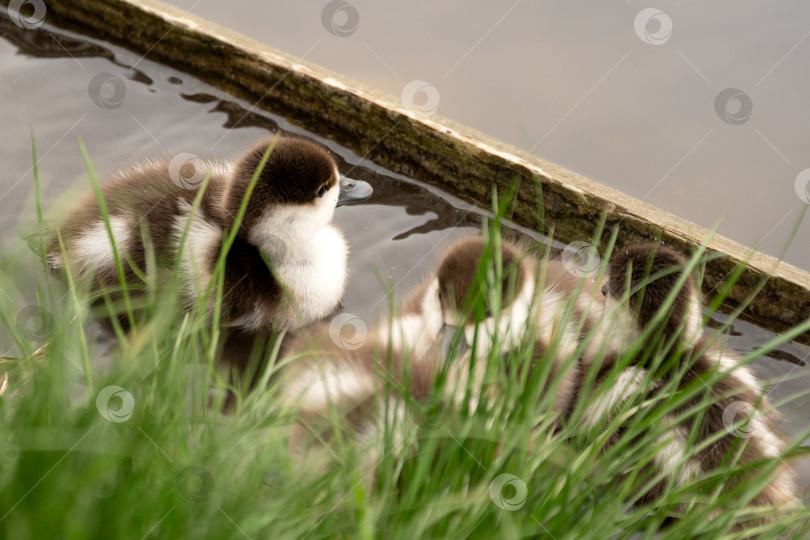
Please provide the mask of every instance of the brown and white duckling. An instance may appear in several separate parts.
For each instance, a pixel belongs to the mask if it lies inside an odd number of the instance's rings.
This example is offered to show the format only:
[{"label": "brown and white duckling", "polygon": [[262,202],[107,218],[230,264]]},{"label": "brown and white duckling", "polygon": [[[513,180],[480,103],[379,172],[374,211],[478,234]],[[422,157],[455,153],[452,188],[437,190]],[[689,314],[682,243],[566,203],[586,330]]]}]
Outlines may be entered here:
[{"label": "brown and white duckling", "polygon": [[[554,259],[540,259],[516,243],[503,240],[498,248],[488,247],[483,237],[470,237],[456,243],[448,249],[437,270],[438,292],[443,321],[450,327],[463,327],[467,344],[471,345],[474,338],[482,341],[481,354],[485,354],[495,344],[491,341],[497,336],[502,353],[520,344],[526,334],[526,325],[531,324],[542,329],[539,335],[551,341],[553,332],[560,329],[566,309],[570,308],[574,319],[581,318],[585,331],[594,323],[591,317],[601,315],[603,300],[596,292],[599,288],[594,280],[587,277],[581,278],[569,272],[562,261]],[[478,294],[486,307],[482,321],[476,321],[477,314],[465,308]],[[502,276],[501,283],[495,283],[495,277],[499,271]],[[482,326],[486,331],[476,335],[476,326]]]},{"label": "brown and white duckling", "polygon": [[[685,392],[701,383],[706,389],[678,406],[662,420],[666,430],[658,441],[660,449],[654,460],[654,465],[681,486],[697,476],[733,464],[752,467],[745,475],[729,481],[736,485],[747,477],[766,475],[769,483],[749,502],[752,506],[794,505],[799,502],[791,468],[780,459],[788,444],[776,428],[780,416],[765,397],[760,383],[748,368],[740,364],[738,358],[718,344],[716,337],[703,337],[700,298],[693,277],[689,275],[678,290],[678,282],[688,265],[684,257],[670,248],[651,245],[631,246],[621,251],[612,259],[608,282],[603,289],[609,304],[625,304],[637,321],[639,334],[649,325],[654,323],[673,347],[663,350],[666,356],[657,368],[646,365],[648,358],[639,365],[627,365],[607,389],[588,402],[582,420],[586,427],[596,427],[636,393],[652,401],[664,392]],[[687,442],[691,436],[698,441],[715,440],[697,452],[689,453]],[[648,500],[657,496],[667,486],[665,479],[643,496]],[[674,301],[666,312],[660,313],[664,302],[677,289]],[[596,381],[611,369],[609,358],[601,367]],[[668,357],[674,359],[669,370],[660,372]],[[653,340],[650,347],[661,351],[660,342]],[[748,417],[745,427],[737,426]],[[711,402],[707,409],[704,405],[707,399]]]},{"label": "brown and white duckling", "polygon": [[[386,343],[406,354],[412,352],[419,356],[442,342],[447,346],[449,341],[448,325],[445,320],[443,301],[451,298],[446,290],[443,295],[441,288],[453,287],[447,279],[457,272],[468,273],[466,287],[472,282],[478,269],[477,262],[481,255],[468,265],[464,259],[469,246],[484,241],[479,237],[469,237],[455,242],[446,249],[440,258],[436,268],[406,295],[399,311],[393,316],[382,321],[377,328],[375,335],[380,342]],[[460,264],[459,268],[454,267]]]},{"label": "brown and white duckling", "polygon": [[[48,251],[51,267],[57,270],[69,265],[80,279],[90,280],[94,289],[120,285],[110,232],[128,284],[138,284],[146,269],[148,248],[153,247],[158,263],[165,268],[178,267],[187,308],[199,303],[213,309],[217,289],[209,286],[229,229],[240,227],[224,261],[223,323],[248,331],[257,332],[294,328],[327,315],[337,306],[345,291],[348,246],[339,229],[331,222],[336,206],[368,199],[372,190],[367,183],[342,177],[326,148],[304,138],[288,136],[259,142],[236,163],[209,162],[204,165],[211,177],[198,208],[192,207],[199,187],[182,180],[170,161],[150,161],[123,171],[100,188],[109,214],[109,234],[97,201],[92,195],[81,201],[58,229],[65,253],[56,234],[50,240]],[[256,183],[241,223],[235,221],[252,179],[270,145],[273,149]],[[197,169],[198,184],[202,183],[204,173]]]},{"label": "brown and white duckling", "polygon": [[[605,315],[604,304],[597,282],[591,277],[573,275],[559,259],[538,259],[536,255],[514,243],[504,240],[495,252],[482,237],[471,237],[455,243],[444,256],[437,271],[438,295],[443,321],[447,327],[461,329],[464,345],[475,348],[475,357],[472,381],[481,381],[492,353],[501,358],[513,351],[532,349],[533,366],[540,362],[552,362],[548,377],[549,391],[554,391],[554,410],[560,416],[565,416],[573,401],[579,372],[578,348],[584,349],[583,337],[588,335],[593,343],[614,339],[610,333],[596,339],[592,335]],[[476,296],[480,305],[485,306],[483,317],[473,309]],[[511,366],[498,364],[494,369],[510,371]],[[465,369],[466,363],[455,363],[455,369]],[[496,283],[493,277],[500,273],[503,281]],[[463,374],[455,378],[464,382]]]},{"label": "brown and white duckling", "polygon": [[[658,319],[662,338],[669,339],[676,337],[681,340],[683,344],[694,345],[702,335],[701,299],[694,280],[690,275],[686,277],[679,289],[678,284],[686,267],[686,261],[681,254],[665,246],[654,246],[650,244],[635,244],[622,249],[612,257],[607,283],[603,286],[602,293],[610,303],[627,296],[627,307],[636,315],[639,328],[645,328]],[[659,313],[669,296],[673,296],[671,305],[666,313]]]},{"label": "brown and white duckling", "polygon": [[[435,270],[407,295],[399,315],[380,325],[379,339],[423,351],[431,347],[442,334],[446,337],[447,327],[463,327],[465,345],[471,344],[476,328],[475,313],[463,311],[465,299],[481,292],[486,284],[486,277],[478,272],[488,273],[490,282],[494,279],[496,257],[499,261],[504,280],[500,284],[500,294],[496,296],[501,305],[498,325],[502,332],[503,346],[507,349],[519,341],[523,333],[523,328],[536,294],[545,293],[543,316],[560,316],[577,289],[583,289],[583,295],[576,297],[575,313],[581,315],[589,313],[583,329],[590,330],[593,317],[601,316],[604,302],[593,279],[582,279],[569,272],[560,260],[539,261],[518,244],[505,240],[501,242],[498,254],[488,253],[489,267],[480,267],[488,245],[481,235],[457,240],[447,248],[440,259]],[[491,331],[478,339],[488,339],[495,330],[493,308],[488,303],[484,319]],[[484,342],[479,349],[483,355],[490,345]],[[539,278],[544,285],[536,290],[534,281]],[[488,297],[484,301],[489,302],[494,298]]]}]

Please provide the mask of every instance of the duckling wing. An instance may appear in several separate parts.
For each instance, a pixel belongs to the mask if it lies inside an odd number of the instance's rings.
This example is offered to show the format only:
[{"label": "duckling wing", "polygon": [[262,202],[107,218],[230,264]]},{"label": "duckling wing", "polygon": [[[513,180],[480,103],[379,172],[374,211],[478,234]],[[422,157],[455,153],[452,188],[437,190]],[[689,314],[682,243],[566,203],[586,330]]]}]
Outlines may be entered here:
[{"label": "duckling wing", "polygon": [[[50,234],[47,249],[50,265],[55,271],[70,263],[76,270],[75,275],[79,278],[91,278],[94,284],[117,284],[116,256],[124,268],[127,281],[136,279],[137,273],[132,269],[145,270],[146,249],[154,249],[159,259],[171,246],[172,228],[177,217],[183,214],[183,206],[189,206],[198,193],[173,180],[167,161],[147,161],[115,175],[101,186],[101,201],[92,193],[86,194],[65,218]],[[200,203],[201,213],[216,214],[225,179],[221,173],[212,177]]]}]

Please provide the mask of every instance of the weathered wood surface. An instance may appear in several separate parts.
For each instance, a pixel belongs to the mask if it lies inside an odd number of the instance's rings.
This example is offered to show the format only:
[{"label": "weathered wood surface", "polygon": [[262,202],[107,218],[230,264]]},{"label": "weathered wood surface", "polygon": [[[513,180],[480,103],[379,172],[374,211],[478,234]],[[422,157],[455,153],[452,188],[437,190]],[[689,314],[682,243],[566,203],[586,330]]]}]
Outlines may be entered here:
[{"label": "weathered wood surface", "polygon": [[[705,241],[710,233],[704,228],[447,119],[414,113],[395,98],[155,0],[63,0],[47,4],[47,22],[119,44],[149,58],[189,73],[257,106],[283,115],[307,130],[329,137],[382,166],[441,187],[463,197],[485,204],[489,201],[493,185],[503,189],[517,178],[520,184],[512,218],[519,224],[544,232],[553,229],[555,238],[562,241],[590,240],[602,215],[609,229],[619,227],[619,244],[658,238],[685,251]],[[721,255],[708,264],[704,284],[707,291],[719,286],[738,264],[747,264],[742,276],[729,295],[731,302],[742,302],[765,277],[771,276],[761,291],[744,312],[762,325],[777,330],[810,319],[810,274],[720,236],[713,236],[708,250]],[[544,211],[541,216],[537,204],[537,180],[541,182]],[[810,335],[804,334],[800,340],[810,343]]]}]

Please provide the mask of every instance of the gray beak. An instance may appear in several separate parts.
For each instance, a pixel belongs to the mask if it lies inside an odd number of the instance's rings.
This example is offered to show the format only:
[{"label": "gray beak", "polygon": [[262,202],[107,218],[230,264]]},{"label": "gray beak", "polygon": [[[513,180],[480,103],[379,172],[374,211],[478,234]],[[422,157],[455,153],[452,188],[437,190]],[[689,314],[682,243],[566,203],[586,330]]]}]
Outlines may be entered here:
[{"label": "gray beak", "polygon": [[342,205],[362,202],[370,198],[373,192],[371,185],[364,181],[349,178],[340,174],[339,181],[340,191],[338,201],[336,206],[342,206]]},{"label": "gray beak", "polygon": [[601,291],[603,296],[607,297],[607,296],[610,291],[609,283],[605,283],[602,288]]}]

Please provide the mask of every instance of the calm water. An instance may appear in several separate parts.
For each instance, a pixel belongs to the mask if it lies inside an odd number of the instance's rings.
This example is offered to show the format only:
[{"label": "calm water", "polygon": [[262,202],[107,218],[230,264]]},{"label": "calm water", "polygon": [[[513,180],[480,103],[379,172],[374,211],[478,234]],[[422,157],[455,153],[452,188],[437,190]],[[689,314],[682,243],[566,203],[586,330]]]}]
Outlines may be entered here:
[{"label": "calm water", "polygon": [[[200,155],[235,157],[257,139],[280,129],[302,133],[279,115],[250,110],[250,104],[236,100],[186,74],[143,60],[123,49],[47,26],[25,32],[0,18],[0,84],[0,159],[4,164],[0,190],[0,243],[7,248],[20,247],[20,236],[36,219],[29,209],[33,183],[29,130],[36,133],[46,202],[56,199],[72,186],[88,182],[76,138],[83,141],[101,177],[126,164],[148,155],[171,156],[184,151]],[[447,194],[377,166],[334,143],[310,133],[303,133],[328,146],[339,159],[341,171],[371,182],[376,192],[367,204],[337,209],[336,220],[351,241],[350,282],[344,304],[345,310],[370,322],[387,310],[387,300],[375,272],[399,294],[403,294],[434,266],[443,248],[455,238],[472,233],[479,227],[481,212]],[[807,373],[810,348],[791,342],[755,364],[760,376],[774,381],[770,394],[776,402],[807,387],[807,379],[795,377]],[[734,326],[730,341],[731,347],[745,354],[774,335],[756,326],[738,320]],[[783,406],[792,434],[807,428],[808,396]],[[15,354],[7,334],[0,329],[0,354]],[[804,485],[810,484],[810,463],[804,461],[802,475]],[[106,94],[95,92],[100,80],[108,81]]]},{"label": "calm water", "polygon": [[[721,221],[720,234],[779,256],[803,206],[794,186],[800,172],[810,167],[810,107],[806,106],[810,75],[810,4],[804,0],[759,1],[743,0],[654,2],[634,0],[513,0],[498,2],[350,0],[350,6],[327,17],[329,32],[322,16],[328,1],[304,2],[296,0],[167,0],[173,5],[399,97],[409,82],[422,79],[437,89],[437,114],[449,117],[709,228]],[[810,271],[810,222],[802,225],[785,259]],[[737,125],[722,121],[714,102],[726,88],[737,88],[744,94],[719,110],[743,121],[750,100],[751,116]],[[664,15],[645,13],[635,25],[638,13],[652,5]],[[418,104],[426,104],[427,94],[420,94]]]}]

